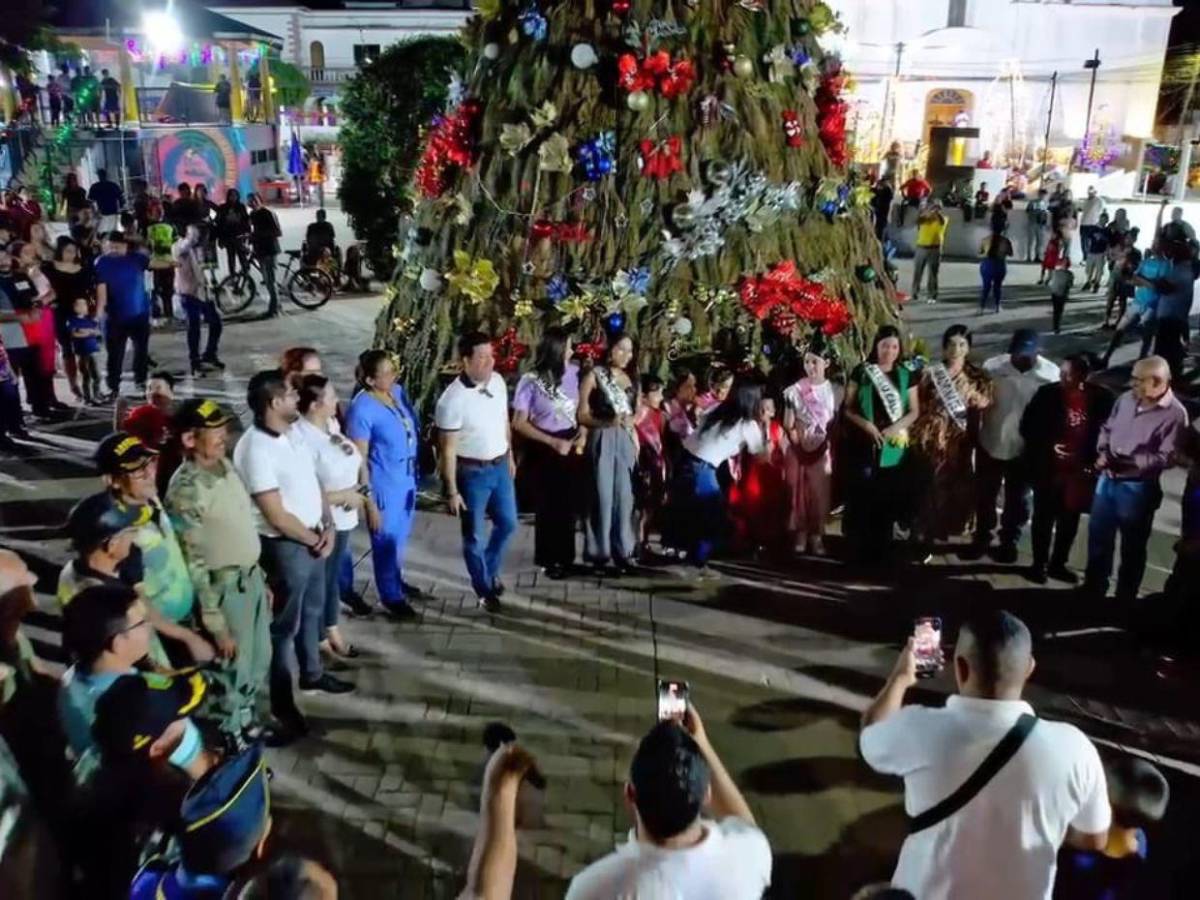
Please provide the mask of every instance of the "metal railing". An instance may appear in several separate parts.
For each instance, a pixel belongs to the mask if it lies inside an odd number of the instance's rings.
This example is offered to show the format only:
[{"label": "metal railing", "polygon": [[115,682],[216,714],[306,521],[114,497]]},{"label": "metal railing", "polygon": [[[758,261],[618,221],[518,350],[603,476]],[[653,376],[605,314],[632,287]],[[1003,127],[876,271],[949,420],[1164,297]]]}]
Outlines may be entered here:
[{"label": "metal railing", "polygon": [[323,85],[338,84],[348,81],[356,76],[360,70],[357,66],[344,67],[324,66],[309,66],[308,75],[310,82]]}]

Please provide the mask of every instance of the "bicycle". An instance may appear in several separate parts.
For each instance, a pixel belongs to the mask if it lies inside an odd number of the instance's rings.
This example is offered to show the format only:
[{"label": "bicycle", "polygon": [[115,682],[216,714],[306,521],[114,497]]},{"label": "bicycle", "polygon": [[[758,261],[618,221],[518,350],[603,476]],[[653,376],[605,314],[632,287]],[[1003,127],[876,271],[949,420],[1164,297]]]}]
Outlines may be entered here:
[{"label": "bicycle", "polygon": [[[285,252],[286,262],[276,262],[277,267],[282,267],[282,274],[277,280],[283,291],[293,303],[306,310],[315,310],[327,303],[334,289],[333,279],[320,268],[300,264],[301,252],[296,250]],[[239,270],[225,277],[217,286],[215,294],[217,305],[223,314],[230,315],[242,312],[254,302],[258,288],[251,269],[257,269],[262,277],[264,273],[262,260],[248,252],[242,256],[242,265]]]}]

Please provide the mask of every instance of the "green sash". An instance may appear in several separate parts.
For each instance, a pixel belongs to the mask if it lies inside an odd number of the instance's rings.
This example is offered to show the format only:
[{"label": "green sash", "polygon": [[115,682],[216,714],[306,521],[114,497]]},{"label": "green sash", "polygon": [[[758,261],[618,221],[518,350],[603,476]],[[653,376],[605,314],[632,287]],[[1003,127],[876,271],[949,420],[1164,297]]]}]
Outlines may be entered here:
[{"label": "green sash", "polygon": [[[857,396],[862,417],[874,423],[875,387],[864,369],[862,373]],[[902,461],[907,448],[885,442],[879,453],[879,467],[884,468],[895,467]],[[908,395],[910,371],[907,365],[897,363],[899,387],[904,411],[906,414],[909,406]]]}]

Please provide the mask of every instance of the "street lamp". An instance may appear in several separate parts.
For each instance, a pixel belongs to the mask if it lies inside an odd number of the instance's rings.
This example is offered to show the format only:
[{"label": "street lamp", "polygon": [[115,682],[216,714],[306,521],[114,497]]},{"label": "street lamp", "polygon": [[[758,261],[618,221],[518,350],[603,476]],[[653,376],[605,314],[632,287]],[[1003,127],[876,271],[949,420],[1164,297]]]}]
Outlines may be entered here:
[{"label": "street lamp", "polygon": [[1091,76],[1084,132],[1084,140],[1086,140],[1090,132],[1090,123],[1092,112],[1095,86],[1098,70],[1101,64],[1098,47],[1094,53],[1094,57],[1084,61],[1083,66],[1086,70],[1091,70]]}]

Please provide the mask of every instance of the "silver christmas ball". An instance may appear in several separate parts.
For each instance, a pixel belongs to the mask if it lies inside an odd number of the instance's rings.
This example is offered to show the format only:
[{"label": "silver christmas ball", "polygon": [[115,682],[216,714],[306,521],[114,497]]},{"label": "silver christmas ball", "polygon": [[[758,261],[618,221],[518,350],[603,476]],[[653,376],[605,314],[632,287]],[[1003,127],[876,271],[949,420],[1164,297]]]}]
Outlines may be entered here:
[{"label": "silver christmas ball", "polygon": [[499,44],[493,42],[485,45],[483,49],[483,55],[486,59],[494,61],[500,57],[500,48]]},{"label": "silver christmas ball", "polygon": [[748,56],[739,56],[734,60],[733,67],[733,71],[738,77],[747,78],[753,75],[755,70],[753,62]]},{"label": "silver christmas ball", "polygon": [[681,337],[686,337],[691,334],[693,328],[693,324],[691,320],[685,316],[679,316],[672,324],[672,331],[677,335]]},{"label": "silver christmas ball", "polygon": [[650,104],[650,97],[645,91],[637,91],[630,93],[627,99],[628,109],[638,112],[646,110]]},{"label": "silver christmas ball", "polygon": [[598,59],[595,49],[591,44],[585,43],[578,43],[572,48],[571,55],[571,62],[578,69],[585,70],[595,65]]},{"label": "silver christmas ball", "polygon": [[442,275],[434,269],[430,268],[423,269],[419,278],[419,284],[422,289],[429,292],[437,292],[441,290],[443,285]]}]

